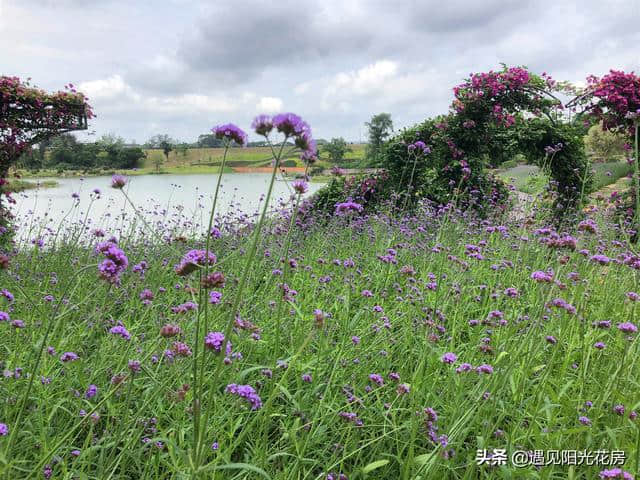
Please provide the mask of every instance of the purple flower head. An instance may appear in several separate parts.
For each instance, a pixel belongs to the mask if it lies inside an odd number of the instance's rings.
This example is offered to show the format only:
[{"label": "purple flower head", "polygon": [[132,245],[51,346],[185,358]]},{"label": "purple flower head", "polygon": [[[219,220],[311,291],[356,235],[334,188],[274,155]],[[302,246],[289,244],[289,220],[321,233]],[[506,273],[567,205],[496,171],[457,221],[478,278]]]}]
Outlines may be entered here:
[{"label": "purple flower head", "polygon": [[553,280],[553,275],[549,273],[541,271],[536,271],[531,274],[531,278],[537,282],[542,283],[551,283]]},{"label": "purple flower head", "polygon": [[348,201],[336,204],[336,208],[335,213],[336,215],[341,216],[345,215],[351,212],[356,212],[358,213],[363,211],[363,207],[362,205],[352,201],[353,200],[348,200]]},{"label": "purple flower head", "polygon": [[224,139],[231,140],[240,145],[245,146],[247,142],[248,138],[247,134],[235,124],[229,123],[212,128],[212,131],[218,139]]},{"label": "purple flower head", "polygon": [[397,386],[396,391],[398,395],[405,395],[409,393],[410,393],[410,385],[405,383],[402,383]]},{"label": "purple flower head", "polygon": [[458,358],[456,354],[452,352],[447,352],[441,357],[441,361],[444,363],[450,364],[454,363],[457,359]]},{"label": "purple flower head", "polygon": [[308,183],[303,180],[297,180],[292,183],[292,184],[294,191],[299,194],[303,194],[307,192],[308,190]]},{"label": "purple flower head", "polygon": [[288,137],[301,135],[304,131],[308,129],[308,125],[297,115],[292,113],[283,113],[274,116],[272,120],[273,126],[281,133]]},{"label": "purple flower head", "polygon": [[140,294],[139,296],[141,300],[153,300],[154,296],[153,292],[152,291],[148,289],[144,289]]},{"label": "purple flower head", "polygon": [[0,423],[0,436],[7,436],[9,432],[9,430],[8,426],[4,423]]},{"label": "purple flower head", "polygon": [[100,276],[109,282],[117,285],[120,281],[120,275],[128,267],[128,259],[123,251],[112,241],[100,242],[96,247],[96,253],[102,253],[106,258],[99,266],[98,268]]},{"label": "purple flower head", "polygon": [[599,477],[602,479],[612,479],[631,480],[635,480],[632,474],[619,468],[613,468],[615,469],[604,470],[599,473]]},{"label": "purple flower head", "polygon": [[312,383],[312,378],[311,374],[303,374],[301,378],[303,382],[310,383]]},{"label": "purple flower head", "polygon": [[[177,274],[181,276],[185,276],[196,270],[199,266],[203,266],[207,260],[207,252],[204,250],[191,250],[186,253],[178,265],[176,265],[174,269]],[[208,252],[208,262],[210,266],[216,263],[217,259],[216,255],[211,252]]]},{"label": "purple flower head", "polygon": [[611,259],[605,255],[599,254],[595,255],[593,255],[590,259],[590,261],[597,263],[601,265],[605,265],[609,263],[610,263]]},{"label": "purple flower head", "polygon": [[98,392],[98,389],[96,385],[92,384],[90,385],[89,385],[84,395],[86,399],[90,399],[96,396]]},{"label": "purple flower head", "polygon": [[117,174],[116,174],[112,176],[111,183],[111,187],[117,189],[121,189],[125,186],[127,182],[127,178],[121,175]]},{"label": "purple flower head", "polygon": [[126,340],[130,340],[131,336],[127,329],[122,325],[116,325],[109,330],[109,333],[120,336],[124,339]]},{"label": "purple flower head", "polygon": [[219,304],[222,298],[222,294],[220,292],[216,291],[211,291],[209,297],[209,303],[214,304]]},{"label": "purple flower head", "polygon": [[478,373],[492,374],[493,372],[493,368],[491,365],[485,364],[483,364],[475,368]]},{"label": "purple flower head", "polygon": [[591,421],[588,417],[584,416],[580,416],[579,419],[578,419],[581,424],[589,426],[591,425]]},{"label": "purple flower head", "polygon": [[[216,352],[220,352],[225,338],[224,334],[221,332],[209,332],[205,338],[205,348],[213,350]],[[225,349],[226,356],[230,354],[232,349],[232,345],[231,342],[227,341]]]},{"label": "purple flower head", "polygon": [[72,352],[66,352],[61,355],[60,360],[63,362],[67,362],[74,361],[79,359],[79,357],[76,353]]},{"label": "purple flower head", "polygon": [[624,322],[619,324],[618,324],[617,328],[622,332],[631,334],[632,333],[636,333],[638,330],[636,326],[633,323],[629,322]]},{"label": "purple flower head", "polygon": [[252,410],[259,410],[262,406],[262,402],[259,396],[255,390],[250,385],[246,385],[228,384],[225,391],[227,392],[245,399],[250,405]]},{"label": "purple flower head", "polygon": [[258,135],[266,136],[270,133],[273,128],[273,122],[271,116],[262,114],[257,116],[253,121],[251,126]]},{"label": "purple flower head", "polygon": [[6,298],[9,302],[13,302],[14,300],[14,296],[11,292],[6,289],[2,289],[0,292],[0,296],[2,296]]},{"label": "purple flower head", "polygon": [[369,380],[379,386],[383,386],[384,385],[384,381],[382,376],[378,374],[374,373],[373,373],[369,375]]},{"label": "purple flower head", "polygon": [[460,373],[469,371],[473,368],[471,364],[467,363],[463,363],[457,368],[456,369],[456,373]]},{"label": "purple flower head", "polygon": [[620,416],[624,415],[625,411],[625,409],[624,405],[620,404],[613,406],[613,412]]},{"label": "purple flower head", "polygon": [[129,368],[131,372],[136,373],[140,372],[141,368],[141,362],[137,360],[132,360],[128,361],[128,368]]}]

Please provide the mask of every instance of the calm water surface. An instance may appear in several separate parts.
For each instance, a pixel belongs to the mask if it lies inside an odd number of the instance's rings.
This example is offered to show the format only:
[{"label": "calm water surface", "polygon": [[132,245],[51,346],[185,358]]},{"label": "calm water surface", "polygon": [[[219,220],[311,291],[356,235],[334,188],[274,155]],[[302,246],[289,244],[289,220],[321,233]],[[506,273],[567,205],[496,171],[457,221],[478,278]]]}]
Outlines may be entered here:
[{"label": "calm water surface", "polygon": [[[86,230],[101,228],[109,232],[115,229],[121,231],[134,220],[141,223],[121,192],[110,187],[111,176],[81,178],[57,178],[58,186],[51,188],[39,188],[22,192],[13,196],[18,202],[12,207],[22,240],[49,234],[64,229],[81,227]],[[185,230],[198,229],[207,224],[218,174],[166,174],[162,175],[145,175],[128,177],[128,183],[125,190],[138,211],[151,225],[182,225]],[[216,208],[216,214],[237,216],[257,212],[268,187],[270,174],[231,174],[223,174],[221,188]],[[271,208],[277,208],[279,201],[288,201],[292,191],[289,182],[280,179],[275,182]],[[310,183],[307,196],[323,186],[318,183]],[[93,193],[94,189],[100,189],[100,195]],[[33,182],[45,179],[28,179]]]}]

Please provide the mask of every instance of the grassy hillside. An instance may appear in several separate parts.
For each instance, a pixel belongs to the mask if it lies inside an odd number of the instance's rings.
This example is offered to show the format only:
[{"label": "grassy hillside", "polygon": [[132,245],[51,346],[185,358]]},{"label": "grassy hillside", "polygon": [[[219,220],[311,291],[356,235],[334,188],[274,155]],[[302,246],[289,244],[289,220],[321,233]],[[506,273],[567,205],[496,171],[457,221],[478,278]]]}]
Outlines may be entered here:
[{"label": "grassy hillside", "polygon": [[[143,161],[141,168],[134,170],[120,170],[119,173],[125,173],[129,175],[136,175],[156,173],[156,161],[161,160],[160,173],[182,173],[187,174],[210,173],[217,173],[222,162],[224,148],[189,148],[185,152],[177,151],[171,151],[167,161],[161,149],[144,149],[147,156]],[[233,172],[233,167],[269,167],[272,159],[272,153],[270,147],[248,147],[246,148],[233,148],[229,150],[225,170],[226,174]],[[95,169],[90,171],[74,170],[68,170],[61,173],[55,168],[50,168],[32,172],[24,170],[17,171],[22,177],[60,177],[108,174],[114,173],[113,170]],[[358,168],[367,166],[363,164],[365,149],[365,145],[359,144],[350,146],[352,151],[348,152],[340,166],[347,168]],[[314,166],[330,169],[333,165],[325,153],[321,151],[319,160]],[[300,167],[304,166],[298,157],[295,155],[286,159]]]},{"label": "grassy hillside", "polygon": [[[167,162],[161,149],[145,149],[147,157],[144,161],[143,170],[149,169],[154,171],[157,158],[162,160],[162,169],[172,169],[176,168],[185,169],[196,166],[208,167],[221,165],[224,152],[224,148],[191,148],[184,152],[178,151],[171,151]],[[231,167],[237,166],[250,167],[260,167],[269,166],[272,158],[272,153],[270,147],[248,147],[246,148],[232,148],[229,152],[227,158],[227,165]],[[364,145],[351,145],[352,151],[345,156],[345,163],[358,162],[364,158]],[[321,151],[318,166],[329,168],[331,165],[326,154]],[[303,166],[302,162],[295,155],[289,159],[295,161],[297,166]]]}]

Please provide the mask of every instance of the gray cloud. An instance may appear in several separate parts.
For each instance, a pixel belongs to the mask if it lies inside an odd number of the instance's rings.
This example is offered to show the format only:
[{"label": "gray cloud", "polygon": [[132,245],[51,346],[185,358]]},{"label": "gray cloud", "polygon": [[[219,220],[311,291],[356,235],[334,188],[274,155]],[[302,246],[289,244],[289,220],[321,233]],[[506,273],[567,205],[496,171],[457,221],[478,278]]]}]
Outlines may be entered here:
[{"label": "gray cloud", "polygon": [[5,73],[31,77],[42,88],[55,89],[69,82],[87,87],[98,114],[92,127],[100,134],[109,131],[140,141],[157,132],[191,140],[215,124],[233,120],[246,128],[260,109],[281,105],[284,110],[297,112],[308,119],[318,137],[344,136],[357,141],[365,121],[380,111],[390,111],[398,128],[445,111],[452,98],[451,88],[471,72],[500,68],[500,63],[526,65],[536,72],[546,71],[561,80],[582,81],[589,73],[604,74],[611,68],[640,71],[640,3],[636,0],[567,0],[481,0],[409,0],[394,2],[383,0],[310,0],[275,2],[240,0],[233,3],[178,0],[147,2],[68,0],[0,0],[0,34],[14,41],[0,43],[0,63]]},{"label": "gray cloud", "polygon": [[213,73],[219,78],[235,81],[254,77],[264,70],[291,64],[299,65],[324,59],[333,56],[341,56],[358,53],[369,48],[376,41],[374,32],[368,31],[366,24],[356,24],[351,17],[345,20],[323,12],[320,3],[307,4],[295,1],[282,1],[265,8],[264,3],[255,0],[222,4],[200,20],[179,48],[177,54],[191,69]]}]

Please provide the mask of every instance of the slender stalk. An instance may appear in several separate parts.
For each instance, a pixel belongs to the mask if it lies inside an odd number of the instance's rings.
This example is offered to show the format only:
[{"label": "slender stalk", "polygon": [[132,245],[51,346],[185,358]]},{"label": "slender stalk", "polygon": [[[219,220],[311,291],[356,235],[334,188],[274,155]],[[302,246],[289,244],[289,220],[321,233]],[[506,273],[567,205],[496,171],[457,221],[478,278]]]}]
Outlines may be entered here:
[{"label": "slender stalk", "polygon": [[61,317],[57,316],[62,302],[72,285],[71,280],[75,279],[79,274],[91,268],[95,268],[96,265],[90,265],[80,269],[75,273],[64,291],[57,304],[52,316],[53,320],[48,323],[45,333],[38,350],[36,356],[35,364],[31,370],[27,389],[21,401],[16,418],[14,422],[14,426],[11,430],[7,442],[5,452],[7,457],[20,424],[27,400],[31,392],[36,374],[39,369],[44,349],[51,332]]},{"label": "slender stalk", "polygon": [[[284,288],[287,279],[287,275],[291,268],[288,262],[288,258],[292,233],[297,218],[298,208],[302,194],[298,193],[293,209],[285,241],[282,257],[285,263],[283,267],[284,271],[282,283]],[[275,351],[278,356],[280,351],[281,331],[282,333],[281,324],[282,310],[284,303],[283,293],[278,296],[278,308],[276,318],[276,340]],[[307,174],[309,166],[307,163],[305,171],[305,177]]]},{"label": "slender stalk", "polygon": [[640,176],[639,155],[639,131],[640,125],[636,119],[635,126],[635,156],[634,167],[635,197],[635,207],[634,222],[636,233],[639,228],[639,223],[638,219],[640,214],[640,181],[639,174]]},{"label": "slender stalk", "polygon": [[407,205],[408,200],[412,194],[412,190],[413,186],[412,185],[414,177],[415,169],[417,161],[418,155],[414,153],[414,160],[410,178],[409,183],[407,187],[407,192],[405,198],[405,199],[402,210],[403,210],[403,212]]},{"label": "slender stalk", "polygon": [[[236,314],[246,285],[257,248],[258,241],[260,240],[261,232],[267,213],[271,196],[283,149],[288,138],[286,136],[282,143],[278,154],[275,158],[274,165],[263,209],[254,233],[250,249],[247,255],[245,264],[241,278],[237,288],[224,332],[224,342],[214,372],[212,380],[214,384],[219,378],[221,365],[223,365],[224,352],[232,330]],[[200,468],[200,453],[199,449],[201,442],[199,441],[195,448],[195,459],[193,467],[196,472]],[[205,426],[208,422],[209,410],[207,410],[205,417]]]},{"label": "slender stalk", "polygon": [[[207,277],[209,273],[209,264],[208,260],[209,256],[211,237],[211,232],[223,173],[230,142],[226,140],[222,163],[218,177],[208,224],[208,228],[206,232],[205,261],[204,269],[200,269],[199,301],[202,309],[199,308],[196,318],[193,364],[193,382],[194,386],[193,399],[193,412],[194,446],[195,452],[199,452],[201,411],[202,397],[201,379],[204,374],[204,369],[205,361],[200,359],[199,351],[200,349],[200,334],[201,316],[204,315],[205,323],[205,332],[208,328],[208,303],[206,297],[206,292],[203,286],[203,279]],[[200,376],[198,376],[198,369],[200,363]]]}]

